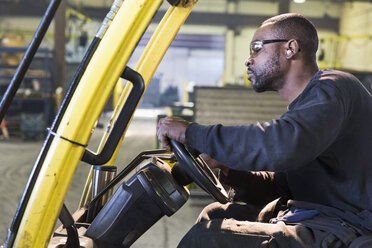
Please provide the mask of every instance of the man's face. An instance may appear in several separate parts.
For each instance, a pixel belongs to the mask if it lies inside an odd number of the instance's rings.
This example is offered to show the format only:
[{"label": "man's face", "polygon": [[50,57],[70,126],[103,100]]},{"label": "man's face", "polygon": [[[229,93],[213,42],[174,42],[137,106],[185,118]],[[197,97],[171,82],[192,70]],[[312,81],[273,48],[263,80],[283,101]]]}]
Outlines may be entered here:
[{"label": "man's face", "polygon": [[283,42],[275,42],[264,44],[259,44],[255,47],[253,42],[257,41],[270,40],[274,40],[276,39],[271,30],[272,25],[266,25],[259,28],[254,35],[252,41],[253,46],[252,47],[251,55],[245,63],[247,67],[248,79],[251,81],[253,89],[257,92],[261,92],[269,90],[276,90],[282,85],[281,81],[282,75],[281,76],[280,50],[280,46],[283,45]]}]

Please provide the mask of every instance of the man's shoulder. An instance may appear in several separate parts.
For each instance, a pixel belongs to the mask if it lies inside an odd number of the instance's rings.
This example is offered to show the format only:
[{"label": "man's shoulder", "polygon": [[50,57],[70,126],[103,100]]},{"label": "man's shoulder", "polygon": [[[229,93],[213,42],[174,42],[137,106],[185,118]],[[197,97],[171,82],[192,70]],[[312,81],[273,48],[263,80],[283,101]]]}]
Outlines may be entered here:
[{"label": "man's shoulder", "polygon": [[294,102],[290,104],[289,108],[291,111],[296,105],[296,108],[311,105],[316,105],[320,103],[326,103],[335,102],[337,105],[345,95],[349,94],[349,89],[351,84],[355,84],[349,82],[357,80],[354,76],[346,72],[335,70],[322,70],[317,72],[313,78],[298,98]]},{"label": "man's shoulder", "polygon": [[313,81],[315,88],[320,88],[324,90],[330,91],[334,91],[342,94],[343,95],[348,95],[353,92],[357,92],[364,91],[362,84],[355,76],[350,73],[342,71],[326,69],[319,72],[319,76]]},{"label": "man's shoulder", "polygon": [[320,71],[319,75],[318,80],[325,81],[337,82],[342,83],[342,82],[359,81],[355,76],[350,73],[342,71],[336,70],[326,69],[321,71]]},{"label": "man's shoulder", "polygon": [[350,73],[342,71],[334,70],[324,70],[322,74],[319,79],[319,80],[322,86],[322,84],[328,85],[334,88],[336,88],[344,94],[349,95],[357,94],[361,94],[367,98],[371,98],[371,95],[363,84],[357,77]]}]

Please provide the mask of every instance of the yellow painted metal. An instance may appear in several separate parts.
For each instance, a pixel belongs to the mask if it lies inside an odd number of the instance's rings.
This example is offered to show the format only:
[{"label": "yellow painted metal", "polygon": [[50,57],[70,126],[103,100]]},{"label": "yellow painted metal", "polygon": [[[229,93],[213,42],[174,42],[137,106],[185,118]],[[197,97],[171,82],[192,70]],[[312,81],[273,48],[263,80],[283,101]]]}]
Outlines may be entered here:
[{"label": "yellow painted metal", "polygon": [[[358,40],[370,40],[372,39],[372,35],[340,35],[338,36],[332,36],[328,37],[320,38],[321,46],[326,47],[328,47],[327,52],[328,50],[332,50],[334,49],[329,49],[329,46],[334,47],[336,47],[340,45],[340,44],[345,45],[351,42]],[[345,70],[344,66],[336,55],[332,56],[327,58],[329,59],[327,60],[318,61],[318,67],[323,70],[324,69],[330,69]]]},{"label": "yellow painted metal", "polygon": [[[151,79],[163,57],[168,48],[181,27],[195,5],[197,1],[184,0],[177,6],[171,6],[162,19],[152,36],[136,66],[135,70],[141,74],[145,82],[146,89]],[[132,88],[132,84],[127,84],[119,99],[111,120],[111,125],[115,121],[127,98]],[[87,179],[80,203],[80,207],[81,207],[88,203],[90,199],[90,191],[92,175],[92,171],[91,169]],[[106,165],[113,165],[118,153],[125,134],[125,132],[111,159]],[[107,133],[101,141],[101,145],[106,141]],[[100,145],[99,150],[103,148]]]},{"label": "yellow painted metal", "polygon": [[116,83],[113,95],[113,106],[116,106],[119,100],[119,98],[124,89],[124,80],[122,79],[118,79],[120,80]]},{"label": "yellow painted metal", "polygon": [[187,102],[189,101],[189,97],[188,90],[187,90],[189,86],[189,81],[185,80],[184,85],[184,91],[183,102]]},{"label": "yellow painted metal", "polygon": [[[162,0],[125,0],[104,36],[85,71],[57,130],[58,135],[81,144],[86,144],[91,136],[91,131],[124,67],[137,43],[152,17],[162,2]],[[46,247],[73,175],[84,151],[84,147],[57,137],[55,137],[47,154],[25,210],[13,247]]]},{"label": "yellow painted metal", "polygon": [[[113,124],[116,120],[127,99],[132,88],[132,84],[128,84],[124,89],[121,94],[121,97],[119,98],[111,118],[111,121],[107,127],[105,132],[102,138],[97,151],[101,151],[106,141]],[[93,167],[92,167],[89,172],[82,195],[79,205],[80,208],[87,204],[91,199],[92,189],[92,185]],[[110,160],[109,162],[102,166],[109,166],[113,165]],[[120,146],[122,140],[120,140],[119,144],[119,148]],[[117,157],[116,156],[116,151],[113,156]],[[119,82],[121,81],[123,80],[119,80]]]},{"label": "yellow painted metal", "polygon": [[193,0],[183,0],[178,6],[169,8],[149,42],[144,51],[142,56],[137,64],[136,69],[142,76],[145,82],[147,87],[157,67],[161,61],[166,51],[186,19],[195,5],[197,1]]},{"label": "yellow painted metal", "polygon": [[357,40],[361,40],[372,39],[372,35],[342,35],[338,36],[335,36],[320,38],[320,41],[325,41],[323,42],[332,41],[342,41]]},{"label": "yellow painted metal", "polygon": [[71,17],[69,16],[74,16],[83,21],[88,22],[86,23],[91,23],[92,21],[92,19],[76,10],[71,8],[67,8],[66,10],[66,14],[65,15],[67,20]]}]

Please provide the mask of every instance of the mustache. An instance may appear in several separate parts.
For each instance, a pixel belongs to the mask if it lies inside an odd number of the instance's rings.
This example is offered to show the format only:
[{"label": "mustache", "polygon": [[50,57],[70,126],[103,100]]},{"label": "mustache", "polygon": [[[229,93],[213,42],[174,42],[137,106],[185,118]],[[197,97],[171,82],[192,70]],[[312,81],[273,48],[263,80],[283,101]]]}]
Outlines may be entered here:
[{"label": "mustache", "polygon": [[248,68],[247,71],[247,73],[251,72],[249,73],[254,73],[254,71],[250,68]]}]

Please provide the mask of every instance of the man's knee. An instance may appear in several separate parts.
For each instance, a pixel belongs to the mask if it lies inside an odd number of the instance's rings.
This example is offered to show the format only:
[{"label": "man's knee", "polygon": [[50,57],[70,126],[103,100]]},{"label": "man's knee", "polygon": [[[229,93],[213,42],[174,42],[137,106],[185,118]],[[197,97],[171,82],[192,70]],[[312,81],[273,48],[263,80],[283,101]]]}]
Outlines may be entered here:
[{"label": "man's knee", "polygon": [[242,203],[232,203],[222,204],[218,202],[214,202],[205,207],[200,214],[196,222],[197,223],[204,221],[207,221],[217,219],[232,219],[244,221],[256,221],[257,216],[260,210],[260,208],[256,206],[248,204]]},{"label": "man's knee", "polygon": [[205,207],[201,212],[198,217],[196,223],[207,221],[214,219],[221,219],[226,218],[225,214],[226,206],[228,204],[222,204],[218,202],[213,202]]},{"label": "man's knee", "polygon": [[199,236],[201,233],[206,231],[206,225],[207,221],[203,221],[196,224],[192,227],[182,239],[177,247],[180,248],[195,247],[199,247]]},{"label": "man's knee", "polygon": [[195,224],[183,238],[177,248],[185,248],[218,247],[224,248],[241,247],[277,247],[277,244],[272,235],[261,233],[250,233],[247,227],[254,224],[249,222],[241,222],[230,219],[219,219],[217,220],[206,221]]}]

